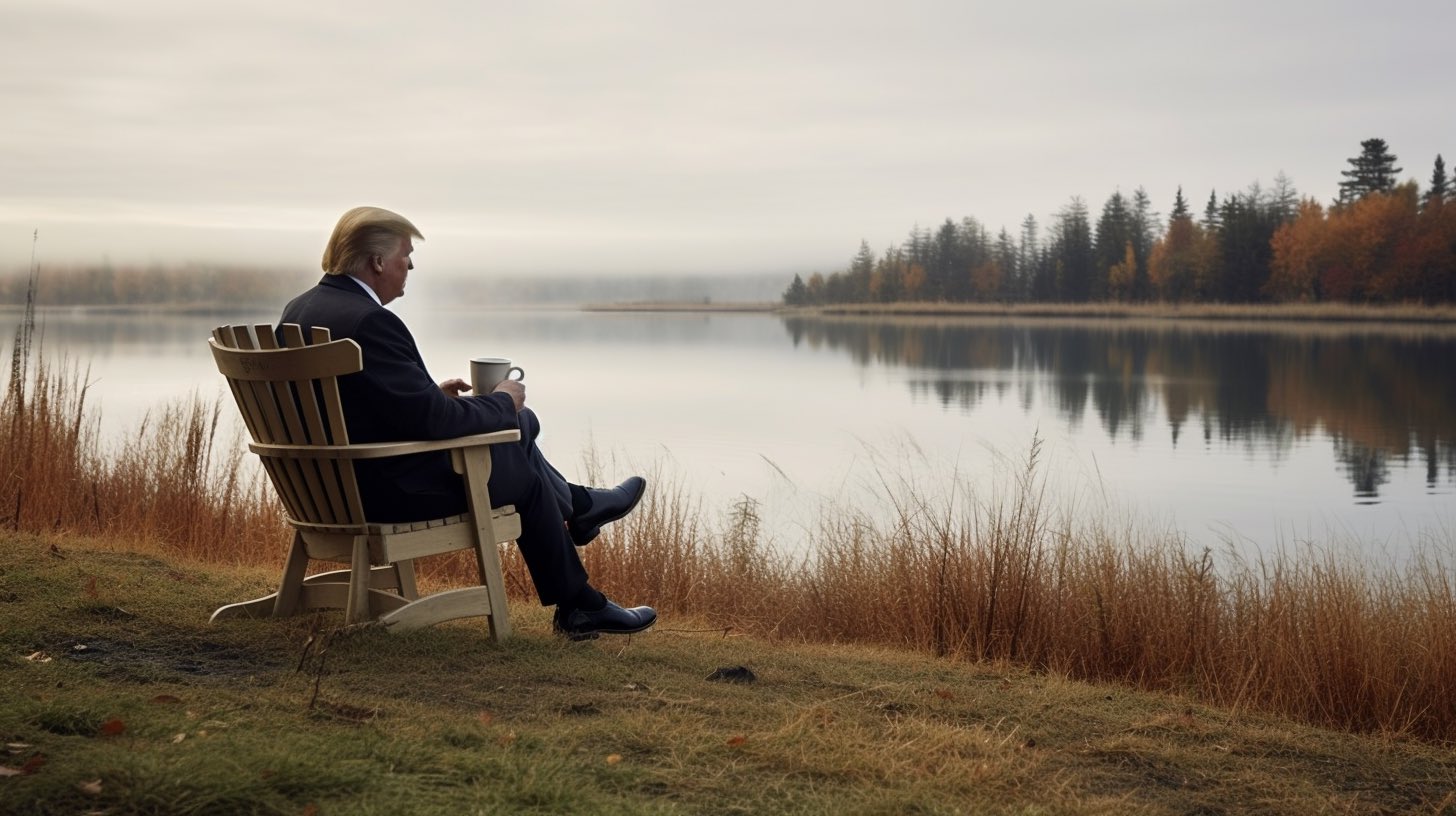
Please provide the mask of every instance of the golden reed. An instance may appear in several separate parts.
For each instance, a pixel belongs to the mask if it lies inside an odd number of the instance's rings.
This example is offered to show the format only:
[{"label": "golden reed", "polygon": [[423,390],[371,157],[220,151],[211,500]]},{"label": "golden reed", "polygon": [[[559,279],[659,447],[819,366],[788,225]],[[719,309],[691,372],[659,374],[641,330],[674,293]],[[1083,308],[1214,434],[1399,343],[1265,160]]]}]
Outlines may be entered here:
[{"label": "golden reed", "polygon": [[217,445],[221,404],[194,397],[154,410],[116,447],[106,450],[98,437],[99,415],[87,405],[87,372],[65,362],[54,368],[34,346],[34,314],[28,309],[15,335],[7,382],[0,403],[0,529],[37,533],[60,532],[113,539],[123,543],[216,562],[239,564],[274,563],[288,540],[285,519],[268,486],[257,478],[244,478],[241,445]]}]

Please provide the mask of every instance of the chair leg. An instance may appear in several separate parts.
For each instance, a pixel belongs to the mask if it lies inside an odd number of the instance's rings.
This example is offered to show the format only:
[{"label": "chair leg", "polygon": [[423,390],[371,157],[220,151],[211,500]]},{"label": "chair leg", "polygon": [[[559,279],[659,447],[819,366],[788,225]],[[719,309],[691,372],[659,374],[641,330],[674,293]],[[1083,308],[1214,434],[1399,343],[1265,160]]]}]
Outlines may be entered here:
[{"label": "chair leg", "polygon": [[302,585],[308,562],[308,558],[304,541],[300,532],[296,531],[286,560],[283,575],[273,608],[273,617],[285,617],[297,614]]},{"label": "chair leg", "polygon": [[503,578],[497,545],[492,542],[480,541],[475,549],[478,570],[481,582],[486,588],[490,609],[488,624],[491,637],[497,641],[512,636]]},{"label": "chair leg", "polygon": [[301,535],[297,531],[289,550],[278,590],[265,596],[248,601],[226,605],[214,611],[209,622],[233,618],[285,617],[299,614],[303,595],[304,577],[309,559]]},{"label": "chair leg", "polygon": [[348,598],[345,613],[345,623],[351,625],[366,622],[370,617],[369,592],[371,572],[368,547],[368,538],[364,536],[355,536],[353,544]]},{"label": "chair leg", "polygon": [[397,583],[401,596],[409,600],[417,600],[419,596],[412,559],[408,559],[397,562],[393,565],[397,578]]},{"label": "chair leg", "polygon": [[511,636],[509,615],[492,514],[492,507],[487,489],[492,466],[489,454],[483,449],[464,449],[456,453],[458,469],[464,476],[468,501],[475,526],[476,558],[481,583],[486,587],[490,605],[488,624],[492,639],[499,640]]}]

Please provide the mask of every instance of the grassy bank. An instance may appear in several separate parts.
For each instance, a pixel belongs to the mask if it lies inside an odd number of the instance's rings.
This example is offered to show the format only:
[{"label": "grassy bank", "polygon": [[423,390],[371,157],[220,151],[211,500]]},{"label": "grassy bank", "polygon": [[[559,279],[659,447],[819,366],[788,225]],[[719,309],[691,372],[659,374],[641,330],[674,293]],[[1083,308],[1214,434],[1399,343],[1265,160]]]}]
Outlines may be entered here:
[{"label": "grassy bank", "polygon": [[[1089,684],[998,662],[969,663],[891,651],[725,635],[715,622],[674,614],[646,635],[574,645],[551,637],[546,613],[531,604],[516,604],[517,638],[489,645],[479,623],[459,622],[403,637],[373,631],[339,634],[328,617],[206,625],[208,609],[267,589],[272,570],[221,568],[91,548],[111,543],[0,533],[0,605],[7,621],[0,639],[0,731],[8,745],[0,770],[0,813],[443,813],[1439,813],[1456,806],[1456,760],[1448,750],[1411,742],[1349,735],[1112,684]],[[742,684],[708,679],[719,667],[749,668],[756,680]]]}]

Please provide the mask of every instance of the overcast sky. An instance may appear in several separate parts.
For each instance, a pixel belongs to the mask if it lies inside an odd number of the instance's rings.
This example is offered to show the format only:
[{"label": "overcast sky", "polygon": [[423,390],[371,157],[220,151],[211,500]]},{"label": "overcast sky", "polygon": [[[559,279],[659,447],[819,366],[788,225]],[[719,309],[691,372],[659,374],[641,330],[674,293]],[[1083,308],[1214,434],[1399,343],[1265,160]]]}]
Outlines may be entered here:
[{"label": "overcast sky", "polygon": [[416,263],[446,272],[791,272],[842,268],[864,238],[879,252],[913,227],[968,215],[1014,234],[1028,213],[1044,224],[1076,194],[1096,212],[1111,192],[1144,186],[1165,215],[1179,184],[1199,210],[1214,187],[1222,194],[1285,172],[1302,193],[1330,201],[1347,158],[1371,135],[1385,138],[1408,176],[1426,184],[1437,152],[1456,165],[1456,3],[1449,0],[1316,0],[948,2],[445,2],[2,0],[0,27],[0,269],[28,263],[35,228],[40,262],[213,260],[317,269],[322,243],[343,209],[369,203],[402,211],[425,232]]}]

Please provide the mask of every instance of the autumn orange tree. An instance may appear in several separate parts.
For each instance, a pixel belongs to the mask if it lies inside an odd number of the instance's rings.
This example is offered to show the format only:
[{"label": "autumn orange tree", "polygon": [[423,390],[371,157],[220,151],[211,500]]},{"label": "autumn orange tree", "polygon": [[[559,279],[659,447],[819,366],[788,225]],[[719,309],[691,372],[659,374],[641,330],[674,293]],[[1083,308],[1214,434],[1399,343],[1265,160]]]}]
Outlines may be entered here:
[{"label": "autumn orange tree", "polygon": [[1329,230],[1323,205],[1312,199],[1306,199],[1299,206],[1294,220],[1287,223],[1276,232],[1272,240],[1271,274],[1265,288],[1266,294],[1276,301],[1311,301],[1316,299],[1318,291],[1317,286],[1321,272],[1329,263]]},{"label": "autumn orange tree", "polygon": [[1315,201],[1302,202],[1296,218],[1279,229],[1272,240],[1273,258],[1266,293],[1276,300],[1336,300],[1356,302],[1440,301],[1452,298],[1451,282],[1456,263],[1456,208],[1438,196],[1421,201],[1414,183],[1406,183],[1388,192],[1372,192],[1348,204],[1337,205],[1327,212]]},{"label": "autumn orange tree", "polygon": [[1166,233],[1153,246],[1148,262],[1150,282],[1155,296],[1162,301],[1177,302],[1200,299],[1203,292],[1212,290],[1207,285],[1213,274],[1213,260],[1216,254],[1216,248],[1203,226],[1193,220],[1179,187]]}]

